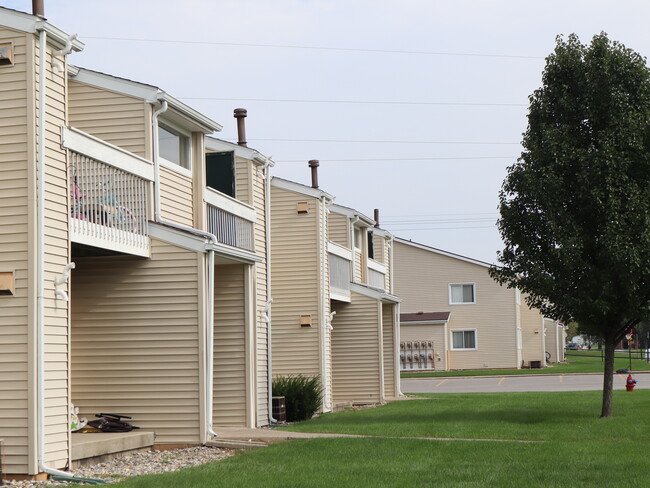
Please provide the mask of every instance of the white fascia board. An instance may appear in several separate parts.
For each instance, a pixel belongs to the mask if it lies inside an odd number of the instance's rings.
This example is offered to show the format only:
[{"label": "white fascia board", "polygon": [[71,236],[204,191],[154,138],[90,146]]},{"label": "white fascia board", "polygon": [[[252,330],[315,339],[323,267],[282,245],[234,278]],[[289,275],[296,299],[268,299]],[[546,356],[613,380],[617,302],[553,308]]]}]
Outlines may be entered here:
[{"label": "white fascia board", "polygon": [[376,222],[365,215],[353,209],[338,204],[334,204],[329,207],[332,212],[352,218],[358,217],[360,223],[364,224],[368,227],[373,227]]},{"label": "white fascia board", "polygon": [[81,67],[69,70],[70,76],[76,81],[86,84],[102,88],[136,98],[141,99],[149,103],[154,104],[162,101],[166,101],[171,109],[195,124],[202,131],[208,133],[221,130],[222,126],[175,98],[161,90],[160,88],[131,80],[121,78],[107,74],[88,70]]},{"label": "white fascia board", "polygon": [[62,146],[66,148],[111,166],[135,175],[149,181],[154,181],[154,171],[152,163],[136,155],[77,129],[70,127],[62,127]]},{"label": "white fascia board", "polygon": [[[26,13],[0,7],[0,24],[11,29],[27,33],[35,34],[40,31],[44,31],[48,33],[48,41],[56,45],[61,48],[65,46],[70,36],[60,29],[36,16]],[[72,43],[72,49],[78,52],[83,50],[85,46],[84,43],[75,39]]]},{"label": "white fascia board", "polygon": [[[37,30],[43,30],[48,33],[48,37],[50,40],[54,40],[56,44],[58,44],[60,48],[64,48],[67,44],[70,35],[53,25],[46,22],[42,22],[37,26]],[[76,39],[71,44],[73,51],[79,52],[83,50],[86,44]]]},{"label": "white fascia board", "polygon": [[374,227],[368,230],[373,233],[375,235],[377,235],[384,238],[389,239],[393,237],[393,234],[386,230],[380,228]]},{"label": "white fascia board", "polygon": [[193,251],[202,253],[206,252],[206,246],[208,242],[206,238],[176,229],[159,224],[150,221],[148,224],[148,230],[149,236],[180,247]]},{"label": "white fascia board", "polygon": [[205,149],[208,151],[213,151],[224,152],[233,151],[236,157],[238,157],[252,161],[254,164],[263,165],[267,164],[272,167],[276,164],[270,158],[263,155],[256,150],[233,143],[212,137],[206,135],[205,140]]},{"label": "white fascia board", "polygon": [[402,326],[417,325],[443,325],[448,323],[448,320],[432,320],[428,321],[400,321],[400,325]]},{"label": "white fascia board", "polygon": [[351,291],[368,297],[387,302],[400,303],[402,300],[396,296],[385,293],[379,289],[375,288],[365,285],[354,282],[350,284],[350,289]]},{"label": "white fascia board", "polygon": [[349,290],[347,293],[343,293],[336,291],[330,290],[330,299],[338,301],[347,303],[351,303],[351,298]]},{"label": "white fascia board", "polygon": [[385,275],[387,273],[387,269],[385,265],[374,260],[370,258],[368,260],[368,268],[372,270],[376,271]]},{"label": "white fascia board", "polygon": [[345,247],[331,241],[328,241],[327,246],[327,252],[347,260],[350,261],[352,260],[352,251]]},{"label": "white fascia board", "polygon": [[176,111],[187,117],[193,121],[197,122],[204,127],[204,132],[209,133],[222,130],[223,126],[204,115],[172,96],[161,90],[157,100],[165,101]]},{"label": "white fascia board", "polygon": [[160,90],[156,87],[129,80],[120,78],[106,74],[88,70],[80,67],[76,67],[68,71],[74,80],[82,83],[102,88],[146,101],[150,103],[157,103]]},{"label": "white fascia board", "polygon": [[308,196],[318,199],[324,197],[332,202],[335,197],[321,190],[287,180],[281,179],[274,176],[271,181],[272,186]]},{"label": "white fascia board", "polygon": [[220,209],[254,223],[257,216],[255,208],[229,196],[206,187],[204,193],[204,201],[209,204]]},{"label": "white fascia board", "polygon": [[219,255],[240,262],[250,264],[258,263],[263,261],[263,257],[253,252],[240,249],[219,243],[213,244],[208,243],[205,247],[206,250],[212,250]]},{"label": "white fascia board", "polygon": [[431,247],[426,245],[413,242],[399,237],[395,237],[394,240],[398,243],[410,246],[437,254],[441,255],[487,268],[493,266],[488,263],[471,258],[463,256]]}]

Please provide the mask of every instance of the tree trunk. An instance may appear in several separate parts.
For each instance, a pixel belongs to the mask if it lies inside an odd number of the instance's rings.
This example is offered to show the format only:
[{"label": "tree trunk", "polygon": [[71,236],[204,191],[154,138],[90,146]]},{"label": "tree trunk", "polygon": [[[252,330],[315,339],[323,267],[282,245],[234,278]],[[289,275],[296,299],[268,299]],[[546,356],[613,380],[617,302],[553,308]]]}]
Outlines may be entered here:
[{"label": "tree trunk", "polygon": [[603,395],[601,418],[607,418],[612,416],[613,377],[614,371],[614,356],[616,343],[615,338],[610,336],[605,338],[604,372]]}]

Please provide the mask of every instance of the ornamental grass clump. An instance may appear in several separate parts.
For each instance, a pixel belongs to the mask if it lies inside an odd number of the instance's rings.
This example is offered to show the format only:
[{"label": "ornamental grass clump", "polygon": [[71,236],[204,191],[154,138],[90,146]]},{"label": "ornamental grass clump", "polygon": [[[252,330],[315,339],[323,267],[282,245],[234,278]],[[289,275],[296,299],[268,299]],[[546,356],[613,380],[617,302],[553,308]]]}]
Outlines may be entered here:
[{"label": "ornamental grass clump", "polygon": [[286,420],[289,422],[308,420],[319,410],[322,405],[322,389],[319,376],[310,377],[299,375],[292,375],[275,378],[272,385],[274,396],[284,396],[286,408]]}]

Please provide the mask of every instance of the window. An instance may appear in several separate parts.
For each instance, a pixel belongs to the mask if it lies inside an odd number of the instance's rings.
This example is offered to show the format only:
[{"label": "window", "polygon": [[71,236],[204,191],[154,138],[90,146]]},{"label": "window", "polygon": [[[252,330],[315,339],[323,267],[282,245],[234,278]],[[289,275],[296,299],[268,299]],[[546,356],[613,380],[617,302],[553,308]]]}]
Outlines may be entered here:
[{"label": "window", "polygon": [[362,247],[362,230],[358,227],[354,227],[354,246],[355,248],[360,250]]},{"label": "window", "polygon": [[235,198],[235,169],[234,152],[218,152],[206,154],[206,185],[211,188],[222,193]]},{"label": "window", "polygon": [[374,259],[374,252],[373,233],[369,231],[367,235],[368,239],[368,256],[370,259]]},{"label": "window", "polygon": [[159,124],[158,127],[159,149],[159,156],[165,160],[186,169],[190,169],[190,137],[168,126]]},{"label": "window", "polygon": [[476,341],[476,330],[472,329],[473,330],[459,330],[451,331],[452,337],[452,350],[477,350]]},{"label": "window", "polygon": [[472,304],[476,303],[475,290],[475,283],[462,283],[458,284],[449,284],[449,304]]}]

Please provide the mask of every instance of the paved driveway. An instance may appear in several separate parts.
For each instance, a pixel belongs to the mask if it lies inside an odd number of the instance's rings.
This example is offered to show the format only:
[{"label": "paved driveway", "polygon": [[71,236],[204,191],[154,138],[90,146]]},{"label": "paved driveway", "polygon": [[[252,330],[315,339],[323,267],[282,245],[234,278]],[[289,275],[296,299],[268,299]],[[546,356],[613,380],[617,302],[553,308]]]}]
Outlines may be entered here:
[{"label": "paved driveway", "polygon": [[[564,375],[536,375],[494,376],[434,378],[410,378],[401,380],[401,389],[403,393],[455,393],[478,392],[513,392],[602,390],[603,382],[603,374],[568,374]],[[650,388],[650,372],[633,374],[638,381],[636,388]],[[627,375],[623,374],[614,374],[614,389],[624,389]]]}]

